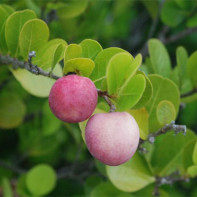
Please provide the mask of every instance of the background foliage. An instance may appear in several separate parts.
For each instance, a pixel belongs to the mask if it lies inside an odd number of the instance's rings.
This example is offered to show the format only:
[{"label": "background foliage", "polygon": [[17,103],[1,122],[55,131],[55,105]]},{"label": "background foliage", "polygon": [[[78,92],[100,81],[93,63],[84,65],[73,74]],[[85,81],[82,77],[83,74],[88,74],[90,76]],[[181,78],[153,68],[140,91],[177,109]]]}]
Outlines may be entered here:
[{"label": "background foliage", "polygon": [[[0,195],[7,197],[18,196],[24,197],[51,196],[85,196],[98,197],[102,196],[133,197],[150,196],[159,192],[160,196],[196,196],[197,154],[196,134],[197,128],[196,118],[197,114],[197,54],[196,50],[197,42],[197,2],[193,0],[139,0],[109,0],[105,1],[93,0],[62,0],[58,1],[38,0],[0,0],[0,11]],[[118,111],[127,111],[134,116],[140,126],[140,138],[146,141],[132,159],[125,164],[115,167],[106,166],[92,158],[88,152],[84,140],[84,133],[86,121],[79,124],[70,124],[59,121],[50,111],[47,98],[56,76],[62,76],[72,71],[90,78],[101,91],[106,91]],[[188,126],[186,136],[180,133],[174,136],[174,131],[156,137],[154,145],[149,143],[149,137],[154,136],[158,130],[169,124],[175,119],[177,124]],[[36,67],[29,67],[27,62],[31,51],[36,51],[36,57],[32,57],[32,63],[42,69],[50,77],[38,75]],[[101,96],[94,113],[109,111],[109,107]],[[144,147],[148,152],[142,153]]]}]

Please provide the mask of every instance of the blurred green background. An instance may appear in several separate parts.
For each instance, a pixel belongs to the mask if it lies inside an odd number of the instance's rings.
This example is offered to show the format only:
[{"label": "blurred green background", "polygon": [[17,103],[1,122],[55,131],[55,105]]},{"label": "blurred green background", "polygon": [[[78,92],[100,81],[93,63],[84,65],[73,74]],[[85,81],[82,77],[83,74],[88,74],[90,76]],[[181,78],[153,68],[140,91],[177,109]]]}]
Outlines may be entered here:
[{"label": "blurred green background", "polygon": [[[23,181],[24,176],[19,176],[21,171],[31,169],[35,164],[46,163],[52,165],[57,172],[59,177],[57,184],[54,190],[46,196],[91,196],[98,197],[105,194],[99,193],[100,190],[107,191],[105,196],[133,196],[131,194],[122,193],[109,183],[108,186],[97,186],[101,183],[107,181],[102,164],[95,162],[88,152],[81,136],[81,132],[77,124],[71,124],[63,123],[56,119],[50,111],[47,98],[39,98],[29,94],[19,83],[13,76],[7,67],[0,65],[0,175],[1,181],[0,192],[0,196],[10,197],[11,196],[31,196],[25,188]],[[148,39],[153,37],[158,38],[165,44],[169,53],[173,66],[176,66],[176,57],[175,55],[177,46],[185,46],[189,55],[197,49],[197,1],[193,0],[102,0],[83,0],[79,1],[76,7],[63,9],[61,5],[72,1],[27,0],[0,0],[0,4],[8,4],[16,10],[31,9],[35,11],[38,17],[41,18],[47,22],[50,30],[50,39],[55,38],[61,38],[65,40],[69,43],[79,43],[84,39],[89,38],[97,40],[104,48],[114,46],[122,48],[128,51],[134,56],[138,53],[142,53],[144,60],[148,55],[148,51],[146,46]],[[197,100],[194,99],[192,102],[183,104],[180,110],[177,123],[184,124],[189,128],[196,132],[197,130]],[[164,186],[163,188],[169,195],[174,197],[183,196],[197,196],[196,179],[187,183],[183,182],[170,186]],[[149,196],[153,189],[153,185],[143,190],[136,193],[134,196]]]}]

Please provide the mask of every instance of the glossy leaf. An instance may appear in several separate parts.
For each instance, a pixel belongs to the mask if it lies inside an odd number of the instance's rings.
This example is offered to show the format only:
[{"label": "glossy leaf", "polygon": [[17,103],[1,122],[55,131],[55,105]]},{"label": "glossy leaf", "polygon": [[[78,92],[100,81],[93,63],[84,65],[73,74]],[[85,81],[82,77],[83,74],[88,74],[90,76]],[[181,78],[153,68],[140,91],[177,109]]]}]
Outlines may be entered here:
[{"label": "glossy leaf", "polygon": [[171,64],[170,60],[169,55],[165,47],[162,43],[162,42],[157,39],[150,39],[148,43],[148,47],[150,55],[150,58],[153,69],[156,74],[160,74],[160,75],[165,77],[169,77],[171,72]]},{"label": "glossy leaf", "polygon": [[10,129],[18,127],[23,121],[24,115],[25,117],[26,108],[22,100],[16,95],[11,93],[7,93],[0,96],[0,128],[6,129]]},{"label": "glossy leaf", "polygon": [[158,105],[156,110],[157,118],[158,122],[163,126],[166,124],[168,124],[174,120],[175,120],[176,116],[176,111],[174,106],[172,102],[165,100],[161,100],[163,101],[160,101]]},{"label": "glossy leaf", "polygon": [[189,175],[189,177],[193,178],[197,176],[197,165],[192,165],[194,166],[190,166],[187,170],[187,174]]},{"label": "glossy leaf", "polygon": [[102,80],[106,78],[106,71],[107,65],[110,59],[116,54],[122,52],[126,52],[123,49],[114,47],[109,48],[105,49],[99,53],[98,54],[95,59],[95,67],[90,77],[91,79],[95,84],[97,88],[100,88],[102,81]]},{"label": "glossy leaf", "polygon": [[134,156],[127,162],[119,166],[106,166],[107,173],[108,177],[112,183],[116,187],[120,190],[127,192],[134,192],[139,190],[154,182],[156,180],[155,179],[152,175],[148,167],[146,162],[141,155],[136,152]]},{"label": "glossy leaf", "polygon": [[8,178],[4,177],[2,177],[0,181],[1,184],[0,185],[2,186],[3,194],[4,197],[14,197],[14,194],[13,193],[11,184]]},{"label": "glossy leaf", "polygon": [[98,196],[107,197],[111,196],[116,197],[131,197],[133,196],[127,193],[125,193],[119,190],[110,183],[108,182],[104,182],[102,183],[101,183],[94,188],[92,190],[90,194],[90,197],[100,197]]},{"label": "glossy leaf", "polygon": [[37,65],[43,69],[46,69],[51,68],[52,64],[54,67],[54,63],[56,66],[54,59],[56,59],[55,53],[59,45],[63,45],[62,53],[61,54],[61,58],[58,59],[63,59],[64,51],[66,49],[63,49],[67,46],[67,42],[65,40],[61,39],[52,39],[39,48],[37,52],[36,50],[36,58],[35,56],[32,60],[33,64]]},{"label": "glossy leaf", "polygon": [[197,76],[196,78],[197,74],[197,64],[196,66],[197,58],[197,52],[194,52],[189,58],[187,64],[187,72],[190,79],[192,83],[193,87],[195,87],[196,89],[197,85]]},{"label": "glossy leaf", "polygon": [[103,50],[101,45],[95,40],[90,39],[87,39],[83,40],[80,44],[80,45],[82,49],[82,57],[89,58],[93,60],[94,60],[98,53],[102,51]]},{"label": "glossy leaf", "polygon": [[180,89],[182,93],[188,92],[191,91],[192,87],[192,85],[187,74],[187,67],[188,55],[186,49],[182,47],[178,47],[176,51],[177,70],[179,79],[178,80]]},{"label": "glossy leaf", "polygon": [[[40,97],[48,97],[50,91],[52,87],[55,82],[55,80],[44,76],[35,75],[24,69],[15,69],[17,70],[11,69],[11,71],[14,76],[19,82],[26,91],[35,96]],[[54,74],[59,75],[57,76],[62,76],[62,70],[61,66],[57,64],[54,70]]]},{"label": "glossy leaf", "polygon": [[34,19],[25,23],[20,33],[19,40],[20,51],[22,56],[26,60],[28,59],[28,55],[30,51],[36,51],[48,41],[49,35],[49,30],[47,24],[42,20],[38,19]]},{"label": "glossy leaf", "polygon": [[66,62],[67,61],[71,59],[82,57],[82,47],[80,45],[76,44],[71,44],[67,46],[64,57],[64,65]]},{"label": "glossy leaf", "polygon": [[115,55],[112,57],[107,65],[107,70],[106,74],[107,78],[107,86],[108,94],[111,95],[116,94],[118,90],[123,84],[126,79],[133,73],[131,73],[132,71],[131,62],[133,61],[133,57],[129,54],[125,52],[121,53],[119,53]]},{"label": "glossy leaf", "polygon": [[87,0],[82,0],[78,1],[74,0],[71,0],[65,3],[62,3],[57,10],[57,15],[58,13],[59,18],[72,18],[77,16],[84,12],[87,6]]},{"label": "glossy leaf", "polygon": [[186,136],[185,136],[181,133],[180,133],[175,136],[174,137],[174,132],[169,132],[162,136],[159,136],[154,144],[155,148],[152,154],[152,156],[151,163],[156,174],[160,176],[166,176],[170,174],[175,171],[179,170],[181,173],[185,171],[184,166],[182,160],[183,160],[184,150],[188,143],[192,141],[196,138],[195,134],[191,131],[187,130]]},{"label": "glossy leaf", "polygon": [[172,102],[174,106],[176,111],[176,116],[177,114],[179,109],[180,99],[180,94],[178,89],[175,83],[170,80],[166,78],[164,78],[159,75],[158,75],[152,74],[154,75],[149,75],[149,78],[152,84],[153,88],[153,95],[150,100],[146,107],[149,114],[149,126],[150,132],[153,132],[158,130],[161,126],[157,119],[157,115],[156,113],[157,107],[160,102],[161,101],[166,100]]},{"label": "glossy leaf", "polygon": [[27,187],[30,192],[35,196],[39,196],[48,194],[48,193],[54,189],[56,182],[56,176],[55,172],[51,166],[44,164],[39,164],[33,168],[27,173],[26,182]]},{"label": "glossy leaf", "polygon": [[146,82],[145,78],[142,74],[138,74],[133,77],[128,81],[127,82],[124,86],[125,87],[121,87],[121,89],[117,98],[115,101],[116,103],[115,102],[118,111],[124,111],[129,109],[133,107],[140,99],[141,98],[146,86]]},{"label": "glossy leaf", "polygon": [[151,82],[147,76],[142,72],[138,71],[137,73],[143,74],[146,80],[146,86],[142,96],[135,106],[133,107],[136,109],[142,108],[142,107],[146,106],[146,105],[150,100],[152,96],[153,92],[153,88]]},{"label": "glossy leaf", "polygon": [[91,59],[87,58],[73,58],[75,59],[71,59],[66,62],[65,63],[63,71],[64,74],[66,74],[70,72],[74,72],[78,74],[79,75],[87,77],[89,77],[92,72],[92,71],[94,68],[94,63]]},{"label": "glossy leaf", "polygon": [[140,108],[142,109],[134,110],[130,110],[128,111],[135,119],[139,127],[140,131],[140,138],[144,140],[146,140],[148,136],[149,132],[148,121],[149,116],[147,110],[144,108]]},{"label": "glossy leaf", "polygon": [[171,27],[175,27],[181,23],[184,19],[185,18],[183,10],[178,6],[174,0],[169,0],[165,2],[162,9],[161,14],[161,18],[163,22],[167,25]]},{"label": "glossy leaf", "polygon": [[[8,49],[11,53],[11,55],[15,56],[19,54],[19,41],[20,33],[22,29],[24,24],[28,21],[36,18],[36,16],[34,12],[30,10],[26,10],[22,11],[19,11],[15,12],[9,16],[6,22],[5,27],[5,37],[8,48]],[[28,33],[27,31],[26,33]]]}]

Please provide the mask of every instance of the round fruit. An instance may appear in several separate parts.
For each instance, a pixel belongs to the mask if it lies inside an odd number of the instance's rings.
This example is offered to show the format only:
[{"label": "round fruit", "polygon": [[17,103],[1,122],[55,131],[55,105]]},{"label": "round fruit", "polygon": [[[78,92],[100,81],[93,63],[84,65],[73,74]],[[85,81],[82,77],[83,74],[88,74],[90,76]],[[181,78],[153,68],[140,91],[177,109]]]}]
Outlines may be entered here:
[{"label": "round fruit", "polygon": [[69,75],[61,78],[56,81],[53,86],[50,92],[49,97],[49,105],[52,111],[60,120],[71,123],[75,123],[83,121],[89,118],[93,112],[96,107],[98,98],[97,90],[93,82],[88,78],[76,75],[72,74],[74,75]]},{"label": "round fruit", "polygon": [[87,146],[90,152],[95,158],[104,163],[111,166],[116,166],[126,162],[134,155],[138,146],[139,142],[139,129],[138,125],[133,117],[129,113],[125,112],[113,112],[109,113],[102,113],[93,115],[89,120],[86,126],[85,133],[85,138]]}]

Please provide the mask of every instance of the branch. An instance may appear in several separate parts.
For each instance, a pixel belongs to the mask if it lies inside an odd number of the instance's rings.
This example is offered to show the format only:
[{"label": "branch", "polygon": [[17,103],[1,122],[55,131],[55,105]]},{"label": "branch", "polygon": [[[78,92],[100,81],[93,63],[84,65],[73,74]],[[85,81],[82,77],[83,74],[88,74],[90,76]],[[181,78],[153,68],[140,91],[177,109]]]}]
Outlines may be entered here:
[{"label": "branch", "polygon": [[177,34],[170,36],[172,37],[167,38],[164,40],[164,44],[167,44],[175,42],[187,36],[197,32],[197,27],[193,27],[195,28],[189,28],[182,31]]},{"label": "branch", "polygon": [[197,93],[197,88],[196,88],[192,90],[191,91],[181,95],[181,99],[182,98],[193,95],[195,93]]},{"label": "branch", "polygon": [[189,178],[184,176],[181,176],[179,172],[180,171],[175,171],[177,172],[174,172],[168,176],[162,177],[157,176],[156,179],[155,187],[153,193],[154,196],[158,196],[160,195],[159,191],[159,187],[162,185],[166,184],[171,185],[176,182],[183,181],[188,182],[189,180]]},{"label": "branch", "polygon": [[31,60],[33,59],[31,58],[35,56],[35,52],[31,51],[29,54],[28,62],[21,61],[8,55],[1,55],[0,53],[0,65],[12,65],[14,69],[20,68],[25,69],[32,73],[36,75],[40,75],[55,79],[56,80],[60,78],[60,76],[58,76],[52,73],[48,72],[45,71],[36,65],[32,64]]},{"label": "branch", "polygon": [[116,109],[115,105],[111,102],[110,97],[110,95],[108,95],[107,91],[102,91],[98,89],[97,88],[98,94],[99,96],[105,98],[103,99],[107,102],[110,107],[110,112],[114,112]]},{"label": "branch", "polygon": [[[169,131],[173,130],[175,131],[175,135],[181,132],[183,132],[184,136],[186,133],[186,125],[177,125],[176,126],[175,121],[170,122],[172,123],[166,125],[162,128],[155,132],[150,134],[149,135],[147,139],[148,140],[144,140],[140,139],[140,141],[139,146],[145,142],[147,141],[152,144],[155,142],[155,137],[156,137],[163,134],[167,133]],[[141,149],[140,147],[139,151]]]},{"label": "branch", "polygon": [[0,160],[0,167],[8,169],[16,173],[17,174],[22,174],[26,172],[25,170],[18,168],[18,167],[6,162],[2,160]]}]

